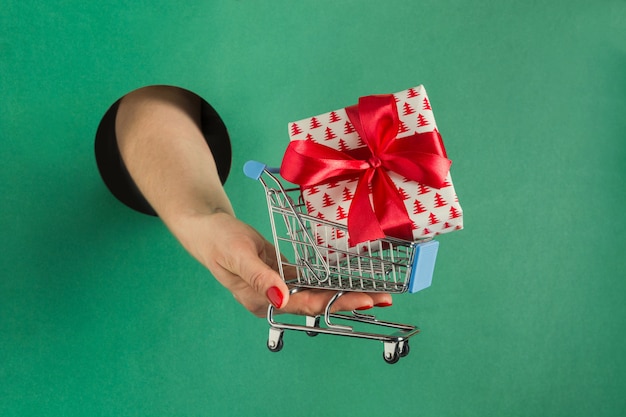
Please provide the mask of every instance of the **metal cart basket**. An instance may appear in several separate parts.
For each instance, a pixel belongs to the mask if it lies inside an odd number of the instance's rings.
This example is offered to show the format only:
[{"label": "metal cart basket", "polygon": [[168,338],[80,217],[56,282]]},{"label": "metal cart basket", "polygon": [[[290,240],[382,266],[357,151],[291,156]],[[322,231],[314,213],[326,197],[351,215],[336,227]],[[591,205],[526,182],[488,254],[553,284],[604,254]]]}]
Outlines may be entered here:
[{"label": "metal cart basket", "polygon": [[[434,240],[413,242],[392,238],[387,238],[361,244],[356,248],[331,247],[323,242],[329,241],[318,237],[341,234],[347,235],[347,226],[308,215],[298,187],[286,188],[277,175],[278,170],[255,161],[248,161],[243,168],[247,176],[260,182],[265,190],[271,226],[280,275],[289,287],[292,294],[307,289],[323,289],[335,292],[326,307],[323,315],[312,317],[306,316],[304,325],[281,322],[274,319],[274,307],[269,305],[267,317],[270,327],[267,345],[270,350],[276,352],[282,350],[284,330],[304,331],[311,336],[327,334],[375,340],[382,342],[384,346],[383,357],[386,362],[393,363],[409,353],[408,339],[420,332],[418,327],[412,325],[381,321],[374,316],[354,311],[350,313],[331,313],[332,306],[338,298],[350,291],[364,292],[413,293],[430,286],[439,243]],[[374,328],[375,331],[357,331],[352,326],[337,323],[336,320],[357,323],[362,327]]]}]

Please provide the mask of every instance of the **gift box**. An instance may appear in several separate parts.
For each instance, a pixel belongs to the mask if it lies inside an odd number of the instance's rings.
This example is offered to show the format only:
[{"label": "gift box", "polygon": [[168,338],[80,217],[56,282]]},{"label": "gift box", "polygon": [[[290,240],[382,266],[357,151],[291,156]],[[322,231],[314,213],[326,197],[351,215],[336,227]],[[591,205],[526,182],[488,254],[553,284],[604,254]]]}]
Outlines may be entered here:
[{"label": "gift box", "polygon": [[462,212],[449,171],[451,162],[447,156],[426,91],[422,85],[392,94],[361,97],[356,105],[289,123],[290,142],[286,150],[281,167],[281,175],[289,181],[300,186],[309,215],[346,225],[348,229],[347,235],[315,231],[318,243],[337,248],[352,247],[363,242],[376,240],[386,236],[415,241],[461,229],[463,225]]}]

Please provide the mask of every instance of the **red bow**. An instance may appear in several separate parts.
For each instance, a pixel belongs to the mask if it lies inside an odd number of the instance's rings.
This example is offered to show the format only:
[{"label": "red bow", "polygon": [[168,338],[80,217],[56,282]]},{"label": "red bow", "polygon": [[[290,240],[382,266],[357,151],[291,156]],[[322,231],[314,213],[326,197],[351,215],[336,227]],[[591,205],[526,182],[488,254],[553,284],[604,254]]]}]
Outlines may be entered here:
[{"label": "red bow", "polygon": [[[346,108],[347,114],[354,127],[367,146],[353,151],[343,152],[311,141],[301,140],[291,141],[286,150],[280,172],[282,177],[295,184],[305,187],[326,183],[336,180],[359,176],[354,196],[349,209],[347,223],[351,246],[366,241],[392,236],[412,241],[412,223],[400,194],[387,172],[392,171],[413,181],[436,188],[442,188],[451,163],[447,158],[441,137],[437,131],[418,133],[396,140],[399,124],[396,104],[393,95],[362,96],[357,105]],[[373,197],[370,201],[370,186]]]}]

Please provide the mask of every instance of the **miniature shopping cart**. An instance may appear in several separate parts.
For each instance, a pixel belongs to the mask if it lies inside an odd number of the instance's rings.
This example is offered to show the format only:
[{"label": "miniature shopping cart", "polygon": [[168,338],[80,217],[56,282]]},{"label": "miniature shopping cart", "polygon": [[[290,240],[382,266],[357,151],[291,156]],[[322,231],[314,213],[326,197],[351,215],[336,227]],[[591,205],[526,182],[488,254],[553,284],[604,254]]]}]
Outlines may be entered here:
[{"label": "miniature shopping cart", "polygon": [[[332,290],[334,294],[326,306],[323,315],[305,317],[305,325],[279,322],[274,319],[274,307],[269,305],[267,316],[270,328],[267,345],[270,351],[277,352],[283,348],[283,330],[305,331],[308,335],[328,334],[381,341],[384,346],[383,359],[389,363],[394,363],[409,353],[408,339],[420,332],[416,326],[378,320],[375,316],[354,311],[350,313],[331,313],[332,306],[338,298],[350,291],[362,292],[413,293],[430,286],[439,242],[432,240],[413,242],[392,238],[387,238],[361,244],[358,249],[331,247],[318,238],[320,234],[348,233],[346,226],[308,215],[299,188],[285,188],[281,179],[277,176],[278,170],[255,161],[248,161],[243,169],[247,176],[260,182],[265,189],[278,265],[280,275],[290,288],[291,294],[309,289]],[[357,331],[353,327],[337,321],[375,329],[375,331]]]}]

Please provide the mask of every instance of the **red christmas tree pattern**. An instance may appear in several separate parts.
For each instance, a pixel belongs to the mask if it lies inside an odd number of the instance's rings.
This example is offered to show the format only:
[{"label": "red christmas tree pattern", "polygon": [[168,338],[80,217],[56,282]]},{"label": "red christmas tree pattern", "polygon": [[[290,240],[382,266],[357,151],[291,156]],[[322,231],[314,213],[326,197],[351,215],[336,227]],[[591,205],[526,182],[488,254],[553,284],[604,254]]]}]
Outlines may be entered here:
[{"label": "red christmas tree pattern", "polygon": [[402,200],[406,200],[410,198],[410,197],[402,187],[398,187],[400,188],[397,188],[399,194],[402,199]]},{"label": "red christmas tree pattern", "polygon": [[367,146],[366,144],[360,136],[358,136],[357,146],[359,147],[363,147]]},{"label": "red christmas tree pattern", "polygon": [[310,129],[314,129],[322,126],[322,125],[318,120],[316,117],[312,117],[310,123]]},{"label": "red christmas tree pattern", "polygon": [[450,214],[449,219],[455,219],[461,217],[461,213],[456,207],[452,206],[450,208]]},{"label": "red christmas tree pattern", "polygon": [[311,187],[307,189],[308,194],[311,195],[317,194],[319,191],[319,189],[315,186],[311,186]]},{"label": "red christmas tree pattern", "polygon": [[292,122],[291,129],[291,135],[294,136],[298,135],[298,134],[302,133],[302,131],[298,125],[299,124],[293,123]]},{"label": "red christmas tree pattern", "polygon": [[337,137],[334,133],[330,127],[327,127],[325,131],[325,140],[331,140],[337,138]]},{"label": "red christmas tree pattern", "polygon": [[419,227],[413,220],[411,223],[411,229],[414,230],[415,230],[419,229]]},{"label": "red christmas tree pattern", "polygon": [[418,127],[421,127],[429,125],[429,123],[427,119],[420,113],[418,116]]},{"label": "red christmas tree pattern", "polygon": [[444,188],[452,186],[452,184],[448,181],[447,177],[444,181],[444,182],[441,188]]},{"label": "red christmas tree pattern", "polygon": [[315,210],[315,208],[314,207],[310,201],[306,200],[305,205],[306,205],[307,213],[312,214]]},{"label": "red christmas tree pattern", "polygon": [[423,237],[424,236],[429,235],[432,233],[430,229],[426,228],[424,228],[422,232]]},{"label": "red christmas tree pattern", "polygon": [[450,228],[451,226],[451,224],[447,222],[445,222],[442,228],[445,229]]},{"label": "red christmas tree pattern", "polygon": [[406,124],[402,121],[400,121],[398,129],[398,134],[404,133],[409,131],[409,129]]},{"label": "red christmas tree pattern", "polygon": [[313,136],[309,133],[308,132],[305,138],[305,140],[313,142],[316,142]]},{"label": "red christmas tree pattern", "polygon": [[325,245],[325,241],[324,240],[320,234],[316,234],[316,244],[319,246],[323,246]]},{"label": "red christmas tree pattern", "polygon": [[317,212],[319,213],[315,216],[321,220],[325,220],[325,217],[322,212]]},{"label": "red christmas tree pattern", "polygon": [[348,216],[346,212],[343,207],[339,205],[336,211],[336,220],[342,220],[347,218]]},{"label": "red christmas tree pattern", "polygon": [[331,180],[326,184],[328,189],[335,188],[339,186],[338,182],[334,180]]},{"label": "red christmas tree pattern", "polygon": [[342,139],[340,139],[338,143],[338,147],[340,151],[345,152],[349,150],[350,149],[347,145],[345,141]]},{"label": "red christmas tree pattern", "polygon": [[344,231],[340,229],[336,229],[336,234],[335,232],[336,239],[340,239],[346,236]]},{"label": "red christmas tree pattern", "polygon": [[416,90],[415,88],[410,88],[407,93],[407,98],[413,98],[419,96],[419,94]]},{"label": "red christmas tree pattern", "polygon": [[404,102],[403,107],[403,115],[406,116],[415,113],[415,109],[411,107],[411,106],[408,102]]},{"label": "red christmas tree pattern", "polygon": [[432,110],[428,99],[427,97],[424,97],[423,102],[423,110]]},{"label": "red christmas tree pattern", "polygon": [[351,123],[348,121],[346,121],[344,127],[344,132],[345,134],[349,134],[355,132],[355,130]]},{"label": "red christmas tree pattern", "polygon": [[330,196],[326,193],[324,193],[323,198],[323,207],[329,207],[335,205],[335,203]]},{"label": "red christmas tree pattern", "polygon": [[425,212],[426,210],[422,203],[419,200],[415,199],[413,204],[414,210],[413,209],[413,214],[419,214]]},{"label": "red christmas tree pattern", "polygon": [[433,212],[429,213],[429,225],[433,225],[439,223],[440,221],[436,216]]},{"label": "red christmas tree pattern", "polygon": [[353,194],[348,187],[344,187],[343,192],[343,201],[349,201],[353,199]]},{"label": "red christmas tree pattern", "polygon": [[448,204],[439,193],[436,193],[434,198],[435,200],[435,207],[438,208],[446,206]]},{"label": "red christmas tree pattern", "polygon": [[429,193],[431,191],[429,187],[426,186],[421,183],[418,183],[418,194],[421,195]]},{"label": "red christmas tree pattern", "polygon": [[341,119],[338,114],[334,111],[332,111],[329,116],[329,123],[333,123],[341,120]]}]

